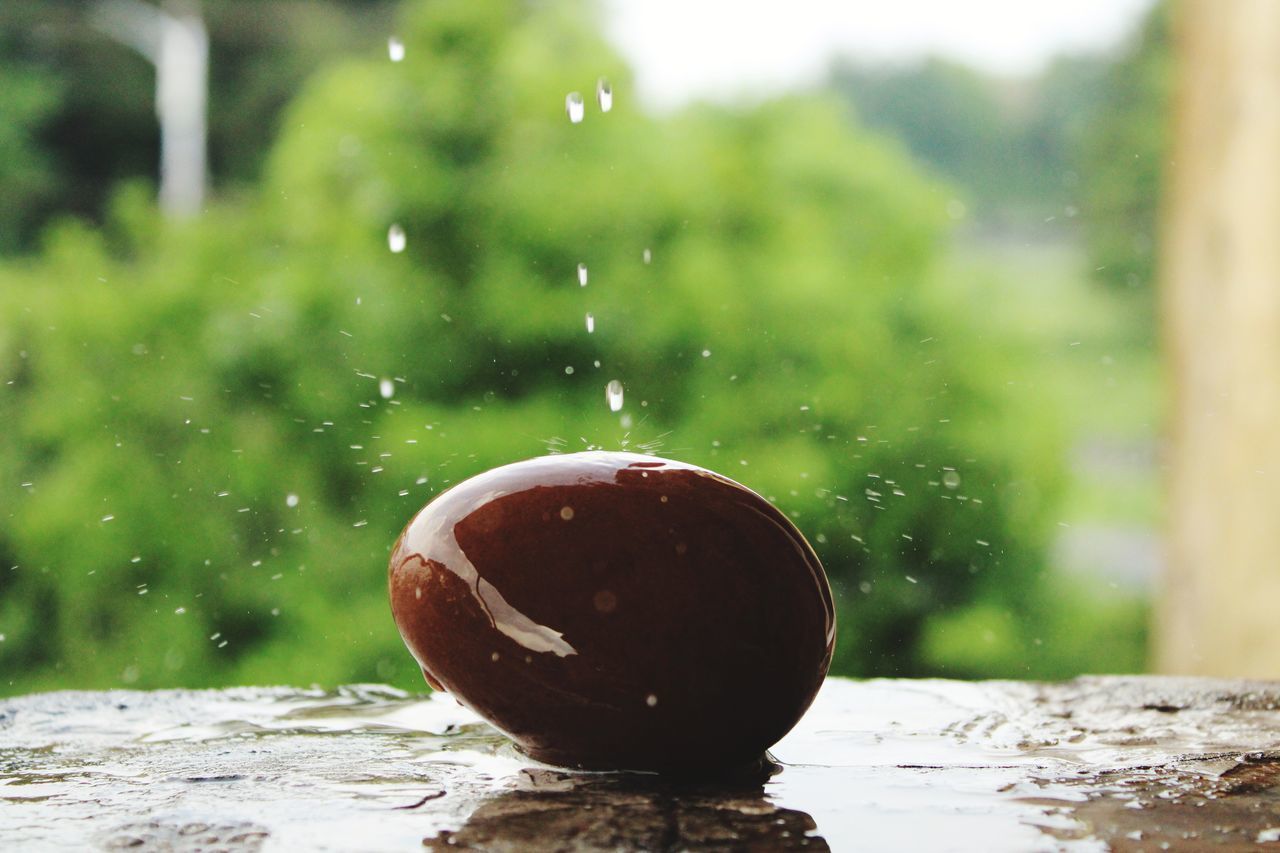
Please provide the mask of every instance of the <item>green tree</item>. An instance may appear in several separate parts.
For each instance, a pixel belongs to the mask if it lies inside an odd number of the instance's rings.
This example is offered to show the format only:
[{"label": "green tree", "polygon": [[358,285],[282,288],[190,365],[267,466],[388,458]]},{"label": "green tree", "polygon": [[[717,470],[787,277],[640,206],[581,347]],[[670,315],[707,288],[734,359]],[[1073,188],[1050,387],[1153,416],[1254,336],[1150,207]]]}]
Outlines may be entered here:
[{"label": "green tree", "polygon": [[[40,687],[386,680],[422,686],[389,618],[384,582],[387,550],[402,525],[436,491],[488,467],[545,452],[599,446],[650,449],[722,470],[769,496],[812,537],[835,582],[841,621],[836,671],[851,674],[939,672],[943,661],[922,640],[927,620],[979,605],[1012,614],[1010,654],[1018,667],[1038,665],[1020,646],[1036,629],[1035,599],[1057,469],[1053,420],[1008,385],[1009,352],[985,339],[977,308],[933,273],[948,200],[889,144],[851,128],[837,103],[798,97],[743,111],[702,107],[659,121],[633,107],[627,70],[597,36],[597,23],[584,7],[488,0],[406,4],[399,26],[408,56],[340,62],[318,74],[290,106],[255,196],[216,204],[198,224],[162,224],[139,190],[119,195],[104,230],[68,222],[54,231],[41,258],[0,268],[0,478],[12,496],[0,518],[0,666],[10,691]],[[613,80],[618,104],[575,125],[564,118],[565,93],[591,90],[601,74]],[[602,400],[610,378],[627,388],[622,420]],[[407,234],[403,253],[386,248],[392,222]]]},{"label": "green tree", "polygon": [[1010,181],[1009,160],[1015,143],[1012,123],[993,81],[965,65],[932,56],[922,62],[905,65],[859,65],[846,62],[835,65],[831,74],[831,86],[852,104],[859,119],[869,127],[882,130],[898,138],[919,161],[936,174],[960,184],[981,204],[997,199]]},{"label": "green tree", "polygon": [[976,217],[988,224],[1011,225],[1025,230],[1048,219],[1070,218],[1080,203],[1077,147],[1103,101],[1103,74],[1109,63],[1098,55],[1059,56],[1041,74],[1029,79],[1004,79],[987,75],[965,65],[936,57],[901,66],[836,64],[829,80],[833,89],[854,106],[858,119],[899,139],[924,167],[953,184],[975,208]]},{"label": "green tree", "polygon": [[[159,158],[153,67],[130,49],[111,40],[93,26],[94,3],[77,0],[30,0],[0,4],[0,188],[5,202],[0,213],[0,254],[35,249],[41,229],[57,215],[73,214],[101,223],[115,185],[128,179],[156,180]],[[210,34],[209,156],[214,188],[225,191],[257,178],[271,140],[277,134],[282,109],[304,79],[322,64],[357,51],[370,51],[385,43],[392,5],[384,0],[205,0],[199,5]]]}]

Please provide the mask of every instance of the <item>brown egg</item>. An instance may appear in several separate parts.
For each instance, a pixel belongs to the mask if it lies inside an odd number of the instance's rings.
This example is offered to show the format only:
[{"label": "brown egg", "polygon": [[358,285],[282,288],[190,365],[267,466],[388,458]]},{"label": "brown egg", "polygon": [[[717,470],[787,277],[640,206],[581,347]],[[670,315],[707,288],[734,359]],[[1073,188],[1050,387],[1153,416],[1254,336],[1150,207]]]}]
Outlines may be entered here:
[{"label": "brown egg", "polygon": [[460,483],[434,499],[410,521],[393,548],[389,570],[390,603],[399,631],[432,686],[447,691],[508,735],[533,758],[567,767],[703,772],[749,764],[791,729],[811,703],[828,669],[834,641],[834,617],[829,585],[817,556],[791,522],[768,501],[741,485],[700,467],[654,457],[618,452],[587,452],[538,458],[497,468]]}]

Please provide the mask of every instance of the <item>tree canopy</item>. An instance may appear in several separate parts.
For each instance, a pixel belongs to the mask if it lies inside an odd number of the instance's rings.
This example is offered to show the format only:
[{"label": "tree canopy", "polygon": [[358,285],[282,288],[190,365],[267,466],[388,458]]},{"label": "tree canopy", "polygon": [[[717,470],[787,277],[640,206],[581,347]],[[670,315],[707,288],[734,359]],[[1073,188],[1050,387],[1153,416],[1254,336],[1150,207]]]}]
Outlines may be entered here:
[{"label": "tree canopy", "polygon": [[[723,471],[773,499],[812,539],[835,584],[841,623],[835,672],[853,675],[1036,671],[1037,591],[1059,463],[1053,419],[1008,382],[1009,352],[984,334],[980,313],[934,271],[950,196],[919,174],[897,148],[853,126],[836,100],[790,97],[745,110],[699,106],[662,120],[632,104],[627,67],[601,40],[589,9],[571,4],[408,2],[395,29],[407,47],[403,63],[377,53],[324,67],[287,107],[257,190],[216,203],[195,223],[163,223],[138,186],[116,194],[103,228],[67,220],[50,232],[41,256],[0,266],[0,475],[10,496],[0,514],[0,664],[9,692],[43,687],[379,680],[421,686],[387,613],[384,560],[399,529],[432,494],[482,469],[538,454],[597,446],[651,450]],[[1004,657],[975,671],[923,639],[927,622],[995,608],[1013,622]],[[592,93],[599,76],[612,80],[617,105],[573,125],[563,115],[566,92]],[[617,378],[626,390],[620,415],[604,404],[605,383]],[[404,229],[404,251],[387,250],[391,225]]]}]

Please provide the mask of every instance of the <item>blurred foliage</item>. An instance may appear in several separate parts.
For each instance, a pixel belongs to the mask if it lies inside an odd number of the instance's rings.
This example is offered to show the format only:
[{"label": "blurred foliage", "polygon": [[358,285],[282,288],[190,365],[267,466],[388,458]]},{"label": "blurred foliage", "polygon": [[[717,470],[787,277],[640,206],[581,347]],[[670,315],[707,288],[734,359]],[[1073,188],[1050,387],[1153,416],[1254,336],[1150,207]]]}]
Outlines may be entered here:
[{"label": "blurred foliage", "polygon": [[[1079,228],[1097,280],[1119,291],[1137,290],[1149,297],[1153,289],[1159,200],[1168,147],[1168,119],[1173,84],[1169,2],[1155,3],[1132,39],[1113,56],[1102,54],[1061,56],[1031,80],[1005,80],[941,58],[895,66],[837,63],[830,74],[830,86],[854,107],[859,119],[898,138],[923,167],[954,184],[980,224],[1001,229],[1046,220],[1060,238],[1067,219]],[[1149,315],[1150,305],[1137,309]]]},{"label": "blurred foliage", "polygon": [[[391,623],[385,592],[385,557],[399,529],[432,494],[485,468],[541,453],[598,447],[643,449],[720,469],[772,499],[809,535],[833,579],[840,615],[837,674],[1065,675],[1108,658],[1095,639],[1133,617],[1065,594],[1043,576],[1063,453],[1054,411],[1010,379],[1024,353],[989,322],[987,306],[937,270],[951,194],[921,176],[896,146],[853,125],[837,100],[791,97],[744,111],[702,106],[662,120],[634,108],[626,67],[600,40],[591,12],[578,5],[486,1],[407,3],[396,28],[408,47],[404,63],[387,62],[385,47],[326,66],[287,108],[256,189],[215,203],[196,223],[160,221],[142,184],[116,192],[101,227],[68,219],[46,232],[40,255],[0,265],[0,579],[0,690],[372,680],[423,686]],[[562,112],[565,92],[590,92],[601,73],[613,80],[618,105],[572,126]],[[622,421],[604,405],[604,384],[617,377],[627,388]],[[408,234],[403,254],[386,249],[391,222]],[[591,271],[584,289],[573,272],[580,261]]]},{"label": "blurred foliage", "polygon": [[831,87],[852,104],[859,119],[869,127],[888,132],[906,145],[912,155],[927,167],[988,200],[992,194],[1008,194],[1013,174],[1006,168],[1015,143],[1009,127],[1010,119],[993,81],[970,67],[933,56],[917,64],[898,65],[838,63],[831,72]]},{"label": "blurred foliage", "polygon": [[1101,82],[1107,63],[1097,56],[1058,57],[1043,73],[1029,80],[1000,79],[955,62],[935,57],[905,65],[862,65],[845,62],[834,65],[829,85],[853,106],[859,118],[872,128],[883,130],[898,138],[926,169],[954,183],[983,224],[1006,227],[1058,217],[1076,203],[1080,178],[1075,161],[1078,141],[1100,97]]},{"label": "blurred foliage", "polygon": [[1080,167],[1090,175],[1083,198],[1088,214],[1085,220],[1085,240],[1098,280],[1119,290],[1137,290],[1150,300],[1154,293],[1159,204],[1170,143],[1169,117],[1173,83],[1173,61],[1171,41],[1171,5],[1163,2],[1153,6],[1132,44],[1108,72],[1097,116],[1083,140]]},{"label": "blurred foliage", "polygon": [[[153,67],[130,48],[114,42],[93,26],[96,3],[81,0],[26,0],[20,3],[0,3],[0,198],[0,254],[33,249],[40,229],[56,214],[69,212],[101,222],[114,187],[123,179],[152,179],[159,156],[154,103],[155,80]],[[210,36],[209,166],[213,185],[226,188],[257,178],[267,146],[279,129],[280,112],[308,74],[337,57],[383,44],[393,5],[384,0],[203,0],[199,7]]]}]

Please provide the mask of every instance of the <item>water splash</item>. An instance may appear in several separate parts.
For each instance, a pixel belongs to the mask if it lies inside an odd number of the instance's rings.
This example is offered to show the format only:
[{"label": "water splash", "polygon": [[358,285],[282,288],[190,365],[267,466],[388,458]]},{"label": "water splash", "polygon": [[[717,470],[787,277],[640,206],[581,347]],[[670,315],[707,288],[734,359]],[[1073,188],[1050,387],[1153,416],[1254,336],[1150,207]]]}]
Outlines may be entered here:
[{"label": "water splash", "polygon": [[594,333],[595,325],[594,315],[588,312],[585,316],[585,324],[587,333],[590,334]]},{"label": "water splash", "polygon": [[613,93],[611,84],[605,77],[598,78],[596,91],[598,104],[602,113],[606,113],[611,110],[613,101]]},{"label": "water splash", "polygon": [[624,391],[622,383],[615,379],[608,382],[606,388],[606,399],[610,409],[613,413],[622,410],[624,399]]},{"label": "water splash", "polygon": [[585,263],[579,263],[577,267],[577,278],[581,287],[587,286],[588,280],[588,270]]},{"label": "water splash", "polygon": [[569,93],[565,99],[565,105],[566,113],[570,121],[575,124],[579,123],[583,120],[585,111],[583,96],[579,92],[575,91]]},{"label": "water splash", "polygon": [[398,38],[393,36],[388,39],[388,51],[391,62],[401,62],[405,57],[405,44]]},{"label": "water splash", "polygon": [[407,236],[402,226],[397,223],[391,225],[388,231],[387,238],[389,248],[392,253],[402,253],[406,247],[407,241]]}]

